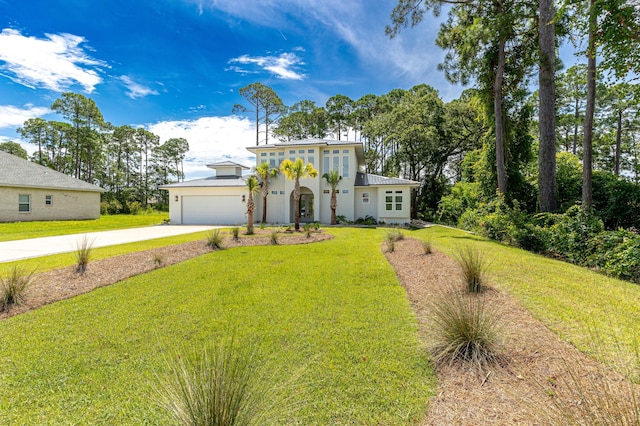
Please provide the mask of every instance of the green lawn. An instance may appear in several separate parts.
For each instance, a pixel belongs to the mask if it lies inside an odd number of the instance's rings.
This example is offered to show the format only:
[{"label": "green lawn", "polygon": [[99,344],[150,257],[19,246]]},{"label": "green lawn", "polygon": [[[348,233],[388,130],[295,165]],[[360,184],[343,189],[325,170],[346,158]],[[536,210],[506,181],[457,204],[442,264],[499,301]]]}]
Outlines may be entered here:
[{"label": "green lawn", "polygon": [[523,250],[507,246],[457,230],[438,226],[409,234],[419,238],[429,238],[436,249],[451,255],[460,244],[473,244],[485,255],[489,263],[489,273],[492,284],[515,295],[526,308],[556,333],[585,352],[593,352],[595,345],[604,349],[604,361],[613,365],[624,363],[626,359],[633,358],[640,329],[640,286],[608,277],[581,267],[533,254]]},{"label": "green lawn", "polygon": [[116,424],[121,425],[170,424],[169,416],[152,402],[156,374],[165,374],[164,356],[185,345],[198,347],[216,336],[235,334],[239,342],[256,342],[281,383],[302,372],[290,393],[287,424],[412,424],[424,415],[428,398],[434,393],[435,379],[417,335],[417,324],[404,292],[380,250],[385,230],[333,229],[336,239],[310,245],[249,247],[219,251],[113,285],[0,322],[0,416],[5,424]]},{"label": "green lawn", "polygon": [[102,215],[99,219],[93,220],[65,221],[46,221],[24,222],[0,223],[0,242],[14,240],[81,233],[148,226],[162,223],[164,219],[168,219],[168,213],[150,213],[152,214],[130,215]]}]

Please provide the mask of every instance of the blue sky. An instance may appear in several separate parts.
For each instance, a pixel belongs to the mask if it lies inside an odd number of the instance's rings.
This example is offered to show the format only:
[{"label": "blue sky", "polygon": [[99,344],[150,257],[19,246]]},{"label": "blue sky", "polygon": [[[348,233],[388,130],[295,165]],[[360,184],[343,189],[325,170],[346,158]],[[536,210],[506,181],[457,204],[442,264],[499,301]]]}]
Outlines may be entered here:
[{"label": "blue sky", "polygon": [[395,88],[407,88],[425,82],[437,88],[445,101],[458,97],[463,87],[450,85],[436,68],[444,55],[434,42],[439,23],[430,15],[416,28],[404,31],[391,41],[383,33],[396,0],[32,0],[26,1],[0,0],[0,141],[12,140],[20,142],[16,130],[27,118],[62,119],[49,111],[50,104],[65,91],[79,92],[93,99],[107,120],[115,125],[144,126],[160,136],[162,141],[172,137],[186,137],[191,147],[185,169],[188,179],[208,174],[204,164],[228,157],[252,166],[251,155],[243,148],[255,142],[252,124],[247,118],[230,114],[233,104],[243,102],[237,90],[255,81],[271,86],[288,106],[305,98],[322,105],[334,94],[344,94],[355,100],[368,93],[381,95]]}]

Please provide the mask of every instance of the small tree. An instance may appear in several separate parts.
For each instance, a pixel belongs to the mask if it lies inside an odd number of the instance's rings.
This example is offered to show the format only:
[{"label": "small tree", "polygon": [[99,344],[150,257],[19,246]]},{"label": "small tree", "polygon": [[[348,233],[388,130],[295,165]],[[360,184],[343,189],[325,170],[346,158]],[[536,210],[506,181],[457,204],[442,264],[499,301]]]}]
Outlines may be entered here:
[{"label": "small tree", "polygon": [[331,213],[331,225],[335,225],[336,223],[337,194],[337,188],[342,178],[339,174],[337,170],[332,170],[328,173],[326,173],[322,176],[328,186],[329,185],[331,188],[331,199],[330,203]]},{"label": "small tree", "polygon": [[249,193],[247,203],[247,217],[248,215],[247,224],[247,234],[253,234],[254,230],[253,221],[253,213],[255,208],[255,204],[253,198],[253,194],[259,192],[259,184],[257,176],[250,176],[246,181]]},{"label": "small tree", "polygon": [[266,223],[267,211],[267,205],[268,187],[269,179],[275,177],[279,174],[279,170],[276,168],[270,168],[269,162],[264,162],[256,167],[255,171],[257,175],[262,181],[262,185],[261,190],[263,202],[263,211],[261,223],[264,224]]},{"label": "small tree", "polygon": [[282,162],[280,169],[288,179],[294,181],[294,208],[295,228],[296,232],[300,230],[299,220],[300,212],[300,208],[299,204],[300,198],[300,186],[299,182],[300,178],[304,178],[308,177],[313,178],[317,177],[318,172],[311,163],[304,164],[302,158],[298,158],[294,161],[287,159]]}]

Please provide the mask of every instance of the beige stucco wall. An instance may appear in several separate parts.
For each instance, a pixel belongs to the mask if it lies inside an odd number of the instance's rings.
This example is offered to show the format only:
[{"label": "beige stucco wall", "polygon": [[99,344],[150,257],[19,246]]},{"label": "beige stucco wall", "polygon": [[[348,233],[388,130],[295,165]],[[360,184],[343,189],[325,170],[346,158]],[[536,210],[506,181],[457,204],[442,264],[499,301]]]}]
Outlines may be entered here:
[{"label": "beige stucco wall", "polygon": [[[47,220],[75,220],[96,219],[100,217],[100,192],[72,191],[48,189],[0,187],[0,222],[32,221]],[[30,213],[18,212],[18,201],[21,194],[30,194]],[[45,206],[45,195],[52,195],[52,205]]]}]

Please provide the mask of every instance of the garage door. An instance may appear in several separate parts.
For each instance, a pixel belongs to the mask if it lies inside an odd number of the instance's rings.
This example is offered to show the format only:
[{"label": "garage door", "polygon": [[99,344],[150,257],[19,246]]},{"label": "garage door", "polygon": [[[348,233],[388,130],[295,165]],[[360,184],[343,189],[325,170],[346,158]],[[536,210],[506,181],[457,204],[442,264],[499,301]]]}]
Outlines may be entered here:
[{"label": "garage door", "polygon": [[246,221],[246,203],[242,203],[240,196],[182,196],[182,224],[240,225]]}]

